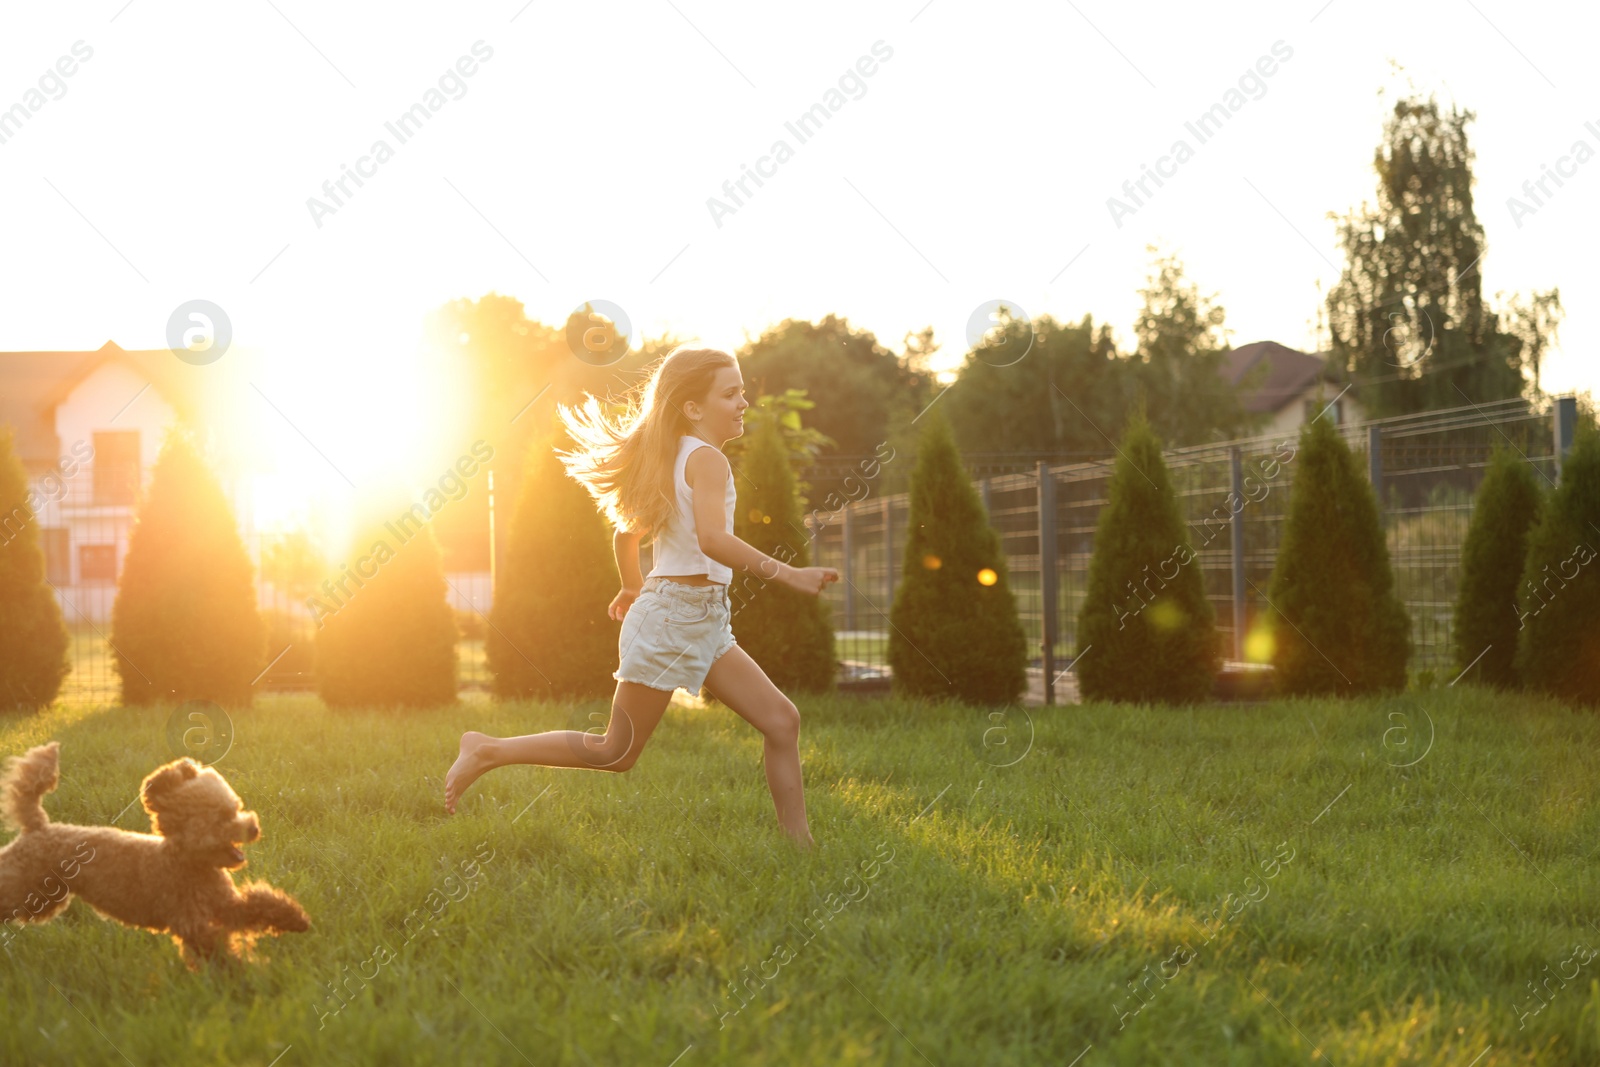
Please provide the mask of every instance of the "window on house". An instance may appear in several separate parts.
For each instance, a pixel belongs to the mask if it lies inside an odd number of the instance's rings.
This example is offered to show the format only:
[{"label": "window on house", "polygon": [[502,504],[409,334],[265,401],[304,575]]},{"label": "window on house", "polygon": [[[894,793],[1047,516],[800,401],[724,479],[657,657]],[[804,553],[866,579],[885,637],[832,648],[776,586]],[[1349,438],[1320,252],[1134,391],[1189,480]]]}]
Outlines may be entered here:
[{"label": "window on house", "polygon": [[79,565],[80,581],[85,584],[96,583],[116,583],[116,545],[79,545]]},{"label": "window on house", "polygon": [[42,541],[46,564],[46,578],[53,585],[65,585],[71,582],[70,546],[69,531],[64,527],[49,527],[41,529]]},{"label": "window on house", "polygon": [[94,458],[93,463],[93,497],[95,505],[133,505],[136,501],[141,479],[139,431],[114,431],[93,433]]}]

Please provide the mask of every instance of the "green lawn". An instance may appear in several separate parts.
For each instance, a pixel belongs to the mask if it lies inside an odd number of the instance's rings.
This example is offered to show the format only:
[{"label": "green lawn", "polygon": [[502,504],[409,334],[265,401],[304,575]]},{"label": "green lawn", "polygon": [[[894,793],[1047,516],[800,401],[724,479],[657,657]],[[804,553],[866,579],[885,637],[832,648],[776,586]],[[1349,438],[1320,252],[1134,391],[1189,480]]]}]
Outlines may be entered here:
[{"label": "green lawn", "polygon": [[[1574,945],[1600,946],[1594,859],[1599,837],[1600,719],[1551,704],[1452,688],[1384,701],[1163,709],[1104,706],[1032,709],[1033,737],[1020,709],[1000,725],[981,710],[896,701],[802,700],[804,756],[816,853],[794,855],[779,835],[761,773],[759,736],[723,707],[672,708],[636,769],[625,775],[512,767],[481,780],[456,818],[441,813],[440,782],[464,726],[505,733],[570,725],[601,708],[465,705],[421,714],[326,714],[313,696],[273,697],[234,715],[237,742],[219,765],[264,824],[246,873],[291,890],[313,915],[313,931],[263,943],[256,965],[191,975],[167,940],[100,920],[81,902],[51,925],[22,929],[0,956],[0,1063],[212,1064],[427,1063],[694,1065],[707,1064],[1422,1064],[1452,1067],[1600,1063],[1600,959],[1579,965]],[[143,774],[168,758],[165,711],[98,708],[0,720],[0,754],[60,738],[65,779],[49,806],[57,819],[102,823],[125,811]],[[117,825],[144,828],[136,806]]]}]

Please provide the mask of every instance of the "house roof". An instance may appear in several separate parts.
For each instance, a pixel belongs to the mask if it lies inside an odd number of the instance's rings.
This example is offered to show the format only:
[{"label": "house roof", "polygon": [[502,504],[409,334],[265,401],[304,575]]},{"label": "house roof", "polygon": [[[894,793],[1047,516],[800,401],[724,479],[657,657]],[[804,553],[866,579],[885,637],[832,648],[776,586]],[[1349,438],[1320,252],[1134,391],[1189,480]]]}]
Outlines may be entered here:
[{"label": "house roof", "polygon": [[1328,363],[1325,355],[1304,353],[1271,341],[1261,341],[1235,348],[1224,354],[1220,370],[1229,383],[1240,389],[1240,403],[1251,414],[1275,413],[1320,382],[1342,382],[1337,370]]},{"label": "house roof", "polygon": [[34,469],[54,465],[62,451],[55,429],[55,409],[89,376],[107,363],[121,363],[152,384],[183,417],[192,417],[197,410],[199,377],[192,373],[201,369],[177,359],[170,350],[125,350],[110,340],[97,351],[0,352],[0,424],[10,423],[15,429],[15,449],[25,468]]}]

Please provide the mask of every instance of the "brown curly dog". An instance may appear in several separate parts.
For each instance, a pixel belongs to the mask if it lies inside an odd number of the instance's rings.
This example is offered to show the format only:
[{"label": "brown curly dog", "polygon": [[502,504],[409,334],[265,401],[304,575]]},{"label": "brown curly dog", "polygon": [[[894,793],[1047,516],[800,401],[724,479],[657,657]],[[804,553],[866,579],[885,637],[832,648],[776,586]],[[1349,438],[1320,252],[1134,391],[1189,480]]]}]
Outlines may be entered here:
[{"label": "brown curly dog", "polygon": [[141,797],[155,832],[151,834],[51,822],[40,801],[58,785],[58,742],[50,742],[8,759],[0,783],[0,820],[20,833],[0,853],[0,933],[6,922],[35,923],[47,921],[65,909],[74,896],[81,897],[101,916],[174,937],[191,969],[225,949],[232,956],[247,955],[257,936],[308,930],[309,918],[298,902],[281,890],[256,881],[237,888],[230,872],[247,864],[239,844],[257,841],[261,835],[257,814],[248,811],[220,774],[187,758],[164,765],[143,779]]}]

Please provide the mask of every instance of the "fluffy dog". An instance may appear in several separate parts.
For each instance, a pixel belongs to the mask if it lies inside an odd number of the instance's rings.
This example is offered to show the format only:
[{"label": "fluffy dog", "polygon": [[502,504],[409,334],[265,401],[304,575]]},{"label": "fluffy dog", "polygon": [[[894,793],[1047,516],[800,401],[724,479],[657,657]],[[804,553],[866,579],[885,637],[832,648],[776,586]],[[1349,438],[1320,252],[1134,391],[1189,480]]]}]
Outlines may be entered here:
[{"label": "fluffy dog", "polygon": [[279,889],[255,881],[238,888],[229,872],[247,864],[240,844],[257,841],[261,835],[257,814],[248,811],[220,774],[187,758],[164,765],[142,780],[141,799],[155,832],[151,834],[51,822],[40,801],[58,785],[58,742],[51,742],[9,759],[0,782],[0,819],[20,833],[0,854],[0,933],[5,922],[32,923],[48,921],[67,907],[74,895],[83,898],[101,916],[160,933],[170,933],[191,970],[225,950],[230,956],[247,956],[257,936],[308,930],[309,918],[297,901]]}]

